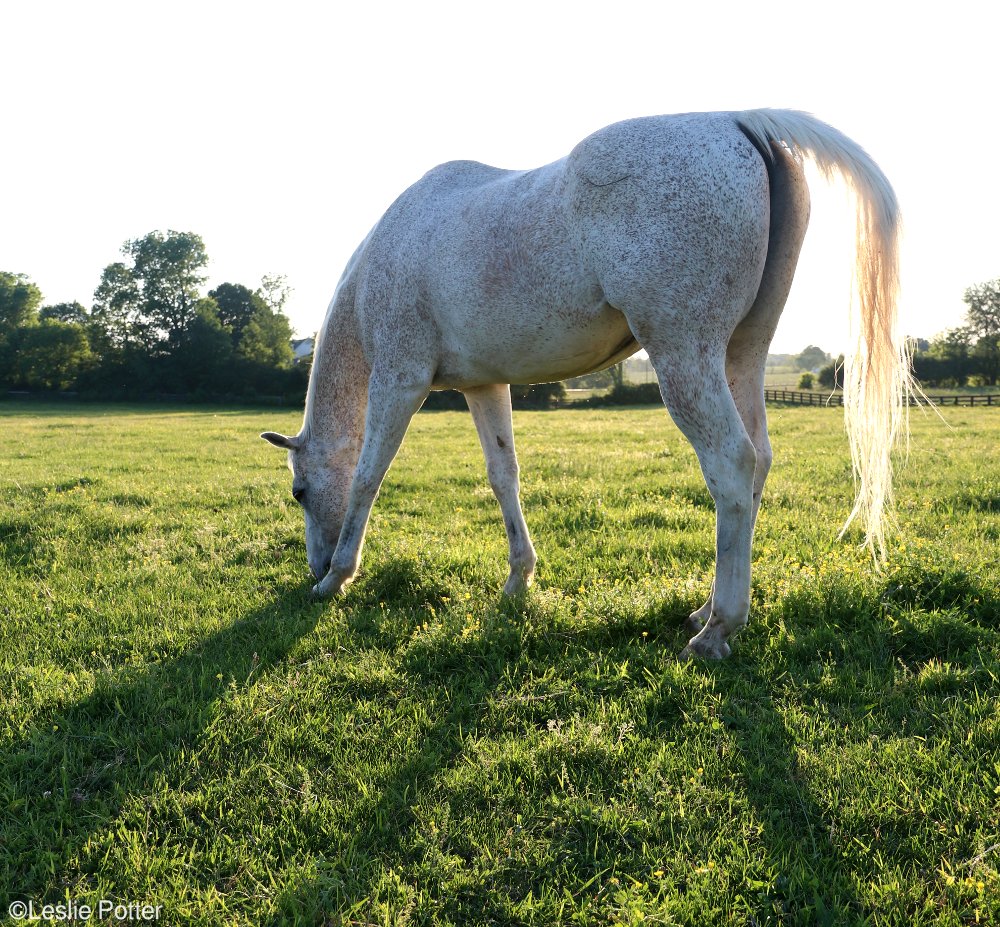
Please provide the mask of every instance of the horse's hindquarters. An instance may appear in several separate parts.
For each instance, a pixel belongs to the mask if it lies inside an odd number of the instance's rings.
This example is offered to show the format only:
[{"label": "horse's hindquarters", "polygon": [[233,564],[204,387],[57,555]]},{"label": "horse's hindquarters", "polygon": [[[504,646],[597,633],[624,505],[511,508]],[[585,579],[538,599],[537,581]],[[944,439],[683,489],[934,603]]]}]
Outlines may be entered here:
[{"label": "horse's hindquarters", "polygon": [[573,210],[588,261],[607,300],[624,311],[641,343],[655,329],[671,338],[701,329],[699,339],[714,330],[722,345],[749,309],[758,291],[767,251],[770,208],[767,169],[759,153],[730,118],[640,120],[613,126],[579,146],[569,163],[576,179],[572,190]]}]

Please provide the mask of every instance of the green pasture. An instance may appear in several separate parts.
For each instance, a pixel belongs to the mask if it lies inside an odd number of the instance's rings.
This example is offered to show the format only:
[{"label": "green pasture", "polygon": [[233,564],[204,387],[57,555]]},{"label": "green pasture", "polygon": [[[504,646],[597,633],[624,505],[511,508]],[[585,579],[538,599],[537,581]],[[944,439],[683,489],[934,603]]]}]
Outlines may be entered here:
[{"label": "green pasture", "polygon": [[772,408],[775,461],[757,531],[752,620],[726,663],[678,662],[684,617],[704,600],[711,580],[714,509],[691,450],[661,409],[605,409],[515,413],[525,512],[540,557],[537,582],[524,602],[501,601],[506,542],[468,414],[420,413],[378,499],[360,576],[342,601],[314,602],[285,455],[256,438],[261,429],[297,431],[298,412],[19,404],[0,403],[0,922],[12,901],[162,904],[161,924],[238,925],[832,925],[1000,925],[1000,409],[911,413],[912,444],[898,483],[900,531],[887,568],[876,572],[854,536],[836,540],[853,492],[839,409]]}]

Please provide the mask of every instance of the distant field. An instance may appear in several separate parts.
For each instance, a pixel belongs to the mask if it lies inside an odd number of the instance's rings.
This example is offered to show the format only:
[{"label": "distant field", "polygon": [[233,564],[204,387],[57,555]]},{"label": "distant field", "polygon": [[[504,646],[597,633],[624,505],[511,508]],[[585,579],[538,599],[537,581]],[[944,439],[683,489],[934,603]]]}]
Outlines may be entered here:
[{"label": "distant field", "polygon": [[[930,395],[1000,394],[1000,386],[965,386],[958,388],[923,385],[925,392]],[[765,375],[765,387],[769,389],[783,389],[798,390],[802,371],[790,372],[774,372],[768,371]],[[819,386],[818,381],[813,391],[828,393],[830,389]]]},{"label": "distant field", "polygon": [[710,582],[714,510],[692,452],[661,409],[613,409],[515,413],[525,511],[540,557],[538,582],[522,606],[500,601],[507,549],[468,414],[419,414],[377,504],[360,577],[341,602],[310,599],[301,521],[282,454],[256,437],[265,428],[295,432],[298,413],[1,403],[0,480],[0,912],[12,901],[160,903],[165,924],[486,925],[490,924],[951,925],[1000,923],[1000,455],[1000,411],[977,408],[911,415],[913,439],[898,491],[901,534],[885,572],[874,571],[854,538],[835,540],[853,492],[839,409],[771,409],[775,461],[758,530],[751,623],[725,664],[678,663],[684,616],[703,601]]}]

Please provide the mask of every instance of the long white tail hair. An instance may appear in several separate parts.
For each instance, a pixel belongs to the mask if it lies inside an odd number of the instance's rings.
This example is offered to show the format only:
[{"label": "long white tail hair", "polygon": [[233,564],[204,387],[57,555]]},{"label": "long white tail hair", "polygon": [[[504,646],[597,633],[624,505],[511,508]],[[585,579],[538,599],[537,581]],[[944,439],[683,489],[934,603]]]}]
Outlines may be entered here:
[{"label": "long white tail hair", "polygon": [[804,112],[762,109],[734,114],[739,124],[766,150],[771,143],[784,143],[796,158],[808,157],[829,180],[838,174],[854,195],[857,208],[856,251],[851,325],[853,345],[845,357],[844,382],[845,422],[850,444],[857,496],[841,535],[856,519],[864,529],[866,544],[879,561],[886,557],[886,523],[892,521],[893,448],[908,429],[906,413],[913,387],[908,347],[898,325],[897,302],[899,284],[898,257],[900,214],[896,196],[887,178],[863,148],[836,129]]}]

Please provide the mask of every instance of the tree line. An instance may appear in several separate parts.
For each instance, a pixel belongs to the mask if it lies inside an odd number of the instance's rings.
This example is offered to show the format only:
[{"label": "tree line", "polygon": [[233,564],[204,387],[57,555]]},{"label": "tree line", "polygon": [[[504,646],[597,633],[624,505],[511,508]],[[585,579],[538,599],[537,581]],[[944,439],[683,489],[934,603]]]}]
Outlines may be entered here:
[{"label": "tree line", "polygon": [[97,397],[140,398],[166,394],[202,398],[252,398],[263,395],[280,395],[291,400],[303,397],[308,376],[308,364],[295,364],[291,346],[292,327],[282,309],[291,293],[283,276],[266,276],[254,290],[240,283],[224,283],[202,295],[208,256],[201,237],[191,232],[156,231],[122,245],[124,260],[105,266],[89,308],[78,302],[44,305],[40,288],[22,274],[0,271],[0,388],[8,390],[72,390]]},{"label": "tree line", "polygon": [[[963,324],[943,332],[932,339],[910,338],[908,343],[914,377],[926,387],[996,386],[1000,380],[1000,278],[966,288],[963,299],[967,307]],[[828,389],[841,388],[844,359],[842,354],[838,359],[819,370],[817,378],[820,386]]]},{"label": "tree line", "polygon": [[[222,399],[280,396],[290,402],[302,401],[308,382],[308,364],[295,364],[291,346],[292,328],[282,309],[291,293],[283,276],[266,276],[254,290],[240,283],[223,283],[202,296],[208,257],[202,238],[192,232],[153,232],[122,245],[124,260],[105,266],[89,308],[77,302],[44,305],[40,288],[22,274],[0,271],[0,390],[72,390],[97,397],[138,399],[164,395]],[[964,323],[931,339],[910,339],[914,375],[926,386],[996,385],[1000,379],[1000,283],[999,279],[969,287],[963,296],[967,307]],[[835,361],[812,344],[799,354],[779,358],[802,371],[816,370],[820,387],[841,386],[842,356]],[[625,389],[623,364],[588,376],[571,385]],[[518,391],[519,404],[558,402],[559,397],[539,387]]]}]

